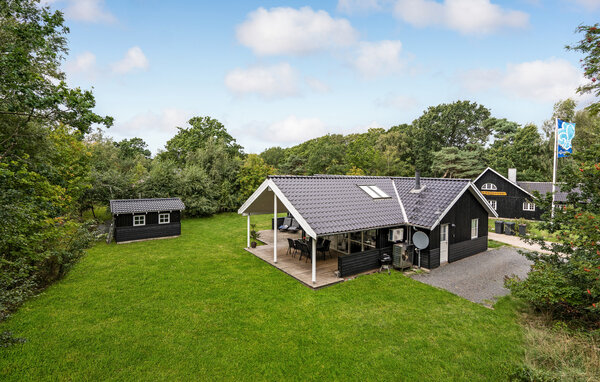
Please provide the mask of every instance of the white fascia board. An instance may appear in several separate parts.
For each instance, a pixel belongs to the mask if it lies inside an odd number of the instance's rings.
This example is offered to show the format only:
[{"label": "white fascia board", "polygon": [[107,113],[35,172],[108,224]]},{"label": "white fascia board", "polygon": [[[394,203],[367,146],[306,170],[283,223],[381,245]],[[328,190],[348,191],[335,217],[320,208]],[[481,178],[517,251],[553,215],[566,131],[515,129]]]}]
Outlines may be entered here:
[{"label": "white fascia board", "polygon": [[513,185],[530,196],[535,199],[535,196],[523,188],[521,187],[516,183],[514,183],[495,170],[489,167],[481,173],[473,182],[474,183],[486,172],[489,170],[508,182],[508,183]]},{"label": "white fascia board", "polygon": [[405,224],[409,224],[408,219],[405,209],[401,200],[395,184],[395,182],[392,178],[392,183],[395,194],[400,206]]},{"label": "white fascia board", "polygon": [[249,214],[245,212],[248,207],[263,193],[268,186],[268,183],[269,179],[266,179],[259,187],[246,201],[238,210],[238,214],[241,214],[245,216]]},{"label": "white fascia board", "polygon": [[474,195],[475,197],[479,199],[486,209],[486,210],[497,218],[498,216],[496,210],[492,208],[489,202],[484,196],[477,188],[474,184],[471,184],[471,191]]},{"label": "white fascia board", "polygon": [[468,190],[471,185],[470,181],[458,194],[455,198],[448,206],[440,215],[436,221],[431,227],[430,230],[433,230],[440,223],[443,218],[457,202],[464,193],[467,189]]},{"label": "white fascia board", "polygon": [[297,220],[300,225],[309,236],[315,239],[317,238],[317,234],[314,231],[306,221],[299,213],[296,209],[286,197],[283,193],[271,179],[267,179],[268,185],[271,189],[277,196],[287,209],[292,216]]}]

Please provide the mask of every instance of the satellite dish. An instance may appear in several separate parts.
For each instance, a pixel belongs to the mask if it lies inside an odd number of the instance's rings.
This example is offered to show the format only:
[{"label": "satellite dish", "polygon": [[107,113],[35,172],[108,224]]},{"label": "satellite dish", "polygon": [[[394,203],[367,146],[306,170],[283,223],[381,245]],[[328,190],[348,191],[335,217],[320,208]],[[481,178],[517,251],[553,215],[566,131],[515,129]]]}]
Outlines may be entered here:
[{"label": "satellite dish", "polygon": [[416,231],[413,235],[412,239],[414,244],[417,249],[426,249],[429,244],[429,239],[428,235],[421,231]]}]

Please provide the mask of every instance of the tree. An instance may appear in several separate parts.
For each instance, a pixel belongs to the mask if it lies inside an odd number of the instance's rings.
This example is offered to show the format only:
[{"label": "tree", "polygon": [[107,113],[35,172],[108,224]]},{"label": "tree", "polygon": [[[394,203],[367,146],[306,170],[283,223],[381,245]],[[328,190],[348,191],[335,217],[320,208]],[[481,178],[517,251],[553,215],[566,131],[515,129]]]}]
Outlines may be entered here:
[{"label": "tree", "polygon": [[369,129],[367,133],[350,135],[348,138],[348,146],[346,152],[346,164],[351,167],[359,168],[369,175],[380,175],[383,171],[385,167],[385,162],[380,151],[377,148],[377,139],[386,131],[383,129]]},{"label": "tree", "polygon": [[278,169],[285,159],[285,149],[278,147],[272,147],[265,150],[260,154],[261,157],[267,165],[271,166]]},{"label": "tree", "polygon": [[274,168],[265,163],[261,156],[254,154],[249,154],[244,161],[238,175],[238,184],[240,192],[240,196],[241,200],[246,200],[260,185],[267,177],[275,172]]},{"label": "tree", "polygon": [[433,154],[432,170],[435,175],[444,178],[475,178],[483,171],[484,167],[481,158],[484,150],[479,146],[475,146],[470,150],[461,150],[455,147],[446,147]]},{"label": "tree", "polygon": [[227,131],[224,126],[217,120],[206,116],[204,117],[193,117],[188,122],[190,128],[184,128],[178,127],[178,133],[166,143],[166,151],[159,155],[164,159],[170,159],[180,163],[185,163],[187,155],[196,151],[196,150],[205,148],[208,142],[212,140],[221,141],[230,155],[243,156],[243,149]]},{"label": "tree", "polygon": [[[576,45],[567,45],[565,49],[581,52],[584,56],[580,61],[584,71],[584,75],[590,82],[583,84],[577,89],[578,93],[583,94],[590,93],[597,97],[600,95],[600,27],[597,23],[592,26],[580,25],[575,31],[585,35]],[[592,115],[597,115],[600,111],[600,102],[594,102],[586,108]]]},{"label": "tree", "polygon": [[412,176],[414,173],[413,156],[409,125],[403,124],[404,125],[395,126],[391,128],[385,133],[379,136],[377,140],[377,150],[381,153],[381,157],[383,166],[381,170],[381,175],[396,176]]},{"label": "tree", "polygon": [[151,155],[151,153],[146,142],[143,139],[136,137],[129,139],[124,139],[119,142],[114,142],[115,147],[119,148],[119,154],[121,158],[133,159],[139,156],[149,159]]},{"label": "tree", "polygon": [[[600,325],[600,156],[600,142],[572,155],[579,167],[567,178],[567,183],[562,189],[569,190],[577,187],[581,190],[581,194],[573,193],[569,195],[567,204],[555,209],[554,218],[548,212],[540,227],[555,233],[559,241],[550,245],[546,244],[542,237],[531,240],[541,245],[542,249],[549,250],[550,254],[532,252],[525,255],[534,262],[528,277],[524,280],[513,278],[507,281],[507,285],[514,294],[524,299],[537,309],[546,312],[559,319],[576,319],[597,329]],[[551,195],[539,203],[544,210],[551,211]]]},{"label": "tree", "polygon": [[486,152],[488,166],[489,166],[502,173],[506,173],[509,168],[517,168],[520,175],[521,180],[540,181],[544,181],[548,180],[548,170],[543,161],[545,156],[544,148],[545,144],[535,125],[530,124],[521,128],[519,127],[515,128],[516,124],[506,122],[502,122],[503,129],[495,135],[495,139],[493,143]]},{"label": "tree", "polygon": [[458,101],[451,104],[442,104],[428,108],[421,117],[413,121],[411,131],[415,164],[418,169],[427,174],[431,173],[432,153],[439,151],[444,147],[456,147],[461,149],[470,144],[482,145],[486,143],[490,134],[489,126],[483,123],[490,117],[490,111],[482,105],[468,101]]},{"label": "tree", "polygon": [[0,159],[10,155],[17,145],[28,138],[26,130],[29,123],[36,122],[48,127],[63,124],[76,129],[82,133],[87,133],[93,123],[97,123],[109,126],[113,123],[112,117],[101,117],[93,112],[95,101],[92,93],[78,88],[72,89],[66,85],[65,76],[61,69],[61,63],[67,51],[66,44],[66,36],[68,29],[64,24],[64,17],[60,11],[51,12],[49,7],[40,7],[38,1],[30,0],[5,0],[0,5],[0,67],[2,71],[0,78],[0,142]]}]

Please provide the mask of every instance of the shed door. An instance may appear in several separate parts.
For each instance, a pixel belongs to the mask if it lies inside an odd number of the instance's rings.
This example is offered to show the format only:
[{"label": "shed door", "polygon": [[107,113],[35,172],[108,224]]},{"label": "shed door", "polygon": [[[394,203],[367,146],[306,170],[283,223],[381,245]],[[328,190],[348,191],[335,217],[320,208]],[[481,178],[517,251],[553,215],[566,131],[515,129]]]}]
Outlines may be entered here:
[{"label": "shed door", "polygon": [[440,264],[447,263],[448,261],[448,240],[449,226],[448,224],[444,224],[440,226]]}]

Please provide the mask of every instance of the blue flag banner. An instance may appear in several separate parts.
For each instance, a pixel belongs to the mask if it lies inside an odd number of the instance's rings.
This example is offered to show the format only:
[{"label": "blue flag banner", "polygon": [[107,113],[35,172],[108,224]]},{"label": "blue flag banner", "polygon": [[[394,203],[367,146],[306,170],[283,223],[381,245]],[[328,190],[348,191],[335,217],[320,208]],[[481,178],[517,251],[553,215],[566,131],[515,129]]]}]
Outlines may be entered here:
[{"label": "blue flag banner", "polygon": [[558,151],[558,158],[565,157],[572,153],[572,146],[571,142],[575,134],[575,123],[566,122],[559,119],[557,121],[557,129]]}]

